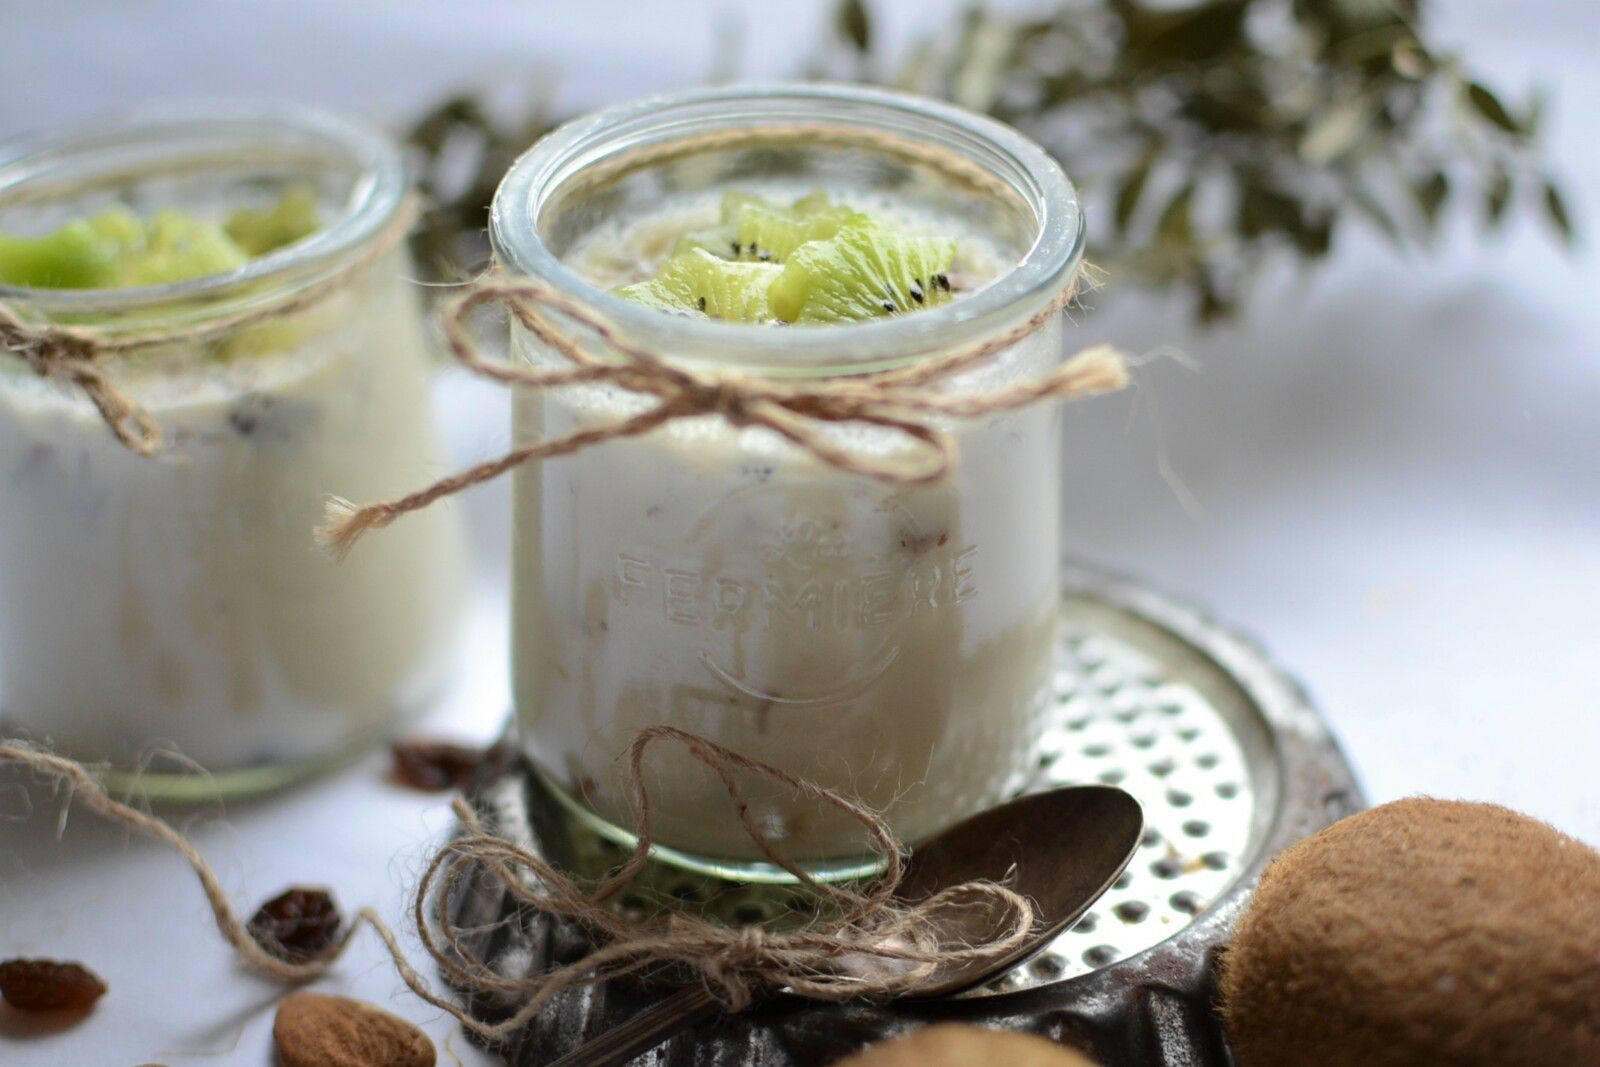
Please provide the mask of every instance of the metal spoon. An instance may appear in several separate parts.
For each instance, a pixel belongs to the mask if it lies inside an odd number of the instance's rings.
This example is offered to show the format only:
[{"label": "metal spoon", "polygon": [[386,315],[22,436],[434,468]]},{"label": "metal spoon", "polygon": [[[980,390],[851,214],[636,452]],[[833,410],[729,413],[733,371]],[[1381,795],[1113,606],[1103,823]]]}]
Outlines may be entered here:
[{"label": "metal spoon", "polygon": [[[1075,923],[1121,875],[1139,847],[1144,825],[1139,803],[1126,791],[1108,785],[1066,787],[1025,796],[967,819],[915,849],[895,895],[912,902],[945,888],[976,879],[1004,881],[1035,904],[1038,920],[1028,941],[1005,958],[944,965],[913,995],[918,999],[948,996],[982,984],[1028,960]],[[718,1011],[719,1005],[703,983],[696,983],[670,995],[552,1062],[548,1067],[617,1067],[644,1053],[677,1032]],[[947,934],[951,943],[969,944],[995,918],[956,908]]]}]

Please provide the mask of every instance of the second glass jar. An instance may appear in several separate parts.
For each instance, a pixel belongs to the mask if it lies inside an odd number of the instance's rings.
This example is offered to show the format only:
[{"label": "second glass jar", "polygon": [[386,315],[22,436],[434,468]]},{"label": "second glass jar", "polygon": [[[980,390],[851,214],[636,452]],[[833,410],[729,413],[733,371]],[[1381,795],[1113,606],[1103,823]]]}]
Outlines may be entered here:
[{"label": "second glass jar", "polygon": [[[72,385],[42,378],[16,356],[0,356],[0,726],[48,741],[66,754],[135,775],[149,796],[200,798],[272,788],[375,739],[440,696],[455,672],[465,561],[456,515],[430,514],[341,565],[318,550],[311,537],[329,493],[361,499],[405,490],[440,461],[430,401],[431,354],[401,235],[406,189],[399,149],[379,132],[302,108],[161,111],[0,148],[0,231],[48,232],[66,220],[119,205],[147,217],[175,207],[203,216],[268,205],[287,187],[314,190],[326,225],[315,234],[227,274],[130,289],[0,289],[0,302],[38,328],[64,323],[95,329],[110,337],[172,333],[173,341],[101,358],[104,373],[158,425],[165,442],[156,455],[138,455],[116,439],[90,401]],[[199,340],[190,331],[258,309],[272,315]],[[209,774],[178,773],[168,761],[146,770],[145,757],[172,748]]]}]

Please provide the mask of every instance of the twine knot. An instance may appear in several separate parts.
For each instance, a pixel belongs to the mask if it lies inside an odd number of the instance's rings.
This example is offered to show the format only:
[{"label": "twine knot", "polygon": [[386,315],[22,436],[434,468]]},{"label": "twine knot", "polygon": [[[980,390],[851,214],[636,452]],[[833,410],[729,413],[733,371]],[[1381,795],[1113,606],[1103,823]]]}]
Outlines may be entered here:
[{"label": "twine knot", "polygon": [[[445,337],[454,358],[471,372],[503,384],[538,390],[578,386],[607,386],[655,401],[642,411],[587,426],[567,435],[527,444],[398,499],[360,506],[333,500],[316,538],[340,557],[367,531],[387,526],[401,516],[526,464],[573,453],[603,442],[640,436],[677,420],[713,415],[733,427],[766,429],[827,466],[897,486],[925,485],[943,479],[955,461],[955,438],[935,423],[942,418],[975,418],[1015,410],[1043,400],[1081,397],[1122,388],[1128,382],[1124,359],[1105,344],[1081,351],[1044,376],[971,396],[942,387],[954,376],[999,354],[1034,333],[1061,312],[1074,295],[1075,279],[1033,316],[973,346],[897,371],[790,382],[737,372],[712,372],[675,364],[634,343],[584,302],[536,278],[511,278],[492,269],[441,311]],[[552,357],[553,367],[524,366],[485,358],[468,328],[472,313],[485,305],[503,305]],[[845,423],[899,435],[906,448],[857,450],[829,430]]]},{"label": "twine knot", "polygon": [[708,414],[720,416],[736,427],[744,427],[751,423],[747,394],[734,383],[727,380],[717,380],[707,383],[694,383],[683,391],[683,398],[687,406]]},{"label": "twine knot", "polygon": [[733,929],[730,940],[710,952],[699,966],[705,980],[719,991],[721,1000],[731,1012],[743,1011],[753,1001],[754,993],[745,976],[763,971],[768,962],[765,931],[759,926],[752,925]]},{"label": "twine knot", "polygon": [[112,432],[123,445],[141,455],[152,455],[161,448],[161,432],[147,412],[112,383],[95,361],[107,347],[101,338],[90,332],[62,326],[33,327],[24,322],[0,303],[0,347],[22,358],[38,376],[76,387],[93,403]]}]

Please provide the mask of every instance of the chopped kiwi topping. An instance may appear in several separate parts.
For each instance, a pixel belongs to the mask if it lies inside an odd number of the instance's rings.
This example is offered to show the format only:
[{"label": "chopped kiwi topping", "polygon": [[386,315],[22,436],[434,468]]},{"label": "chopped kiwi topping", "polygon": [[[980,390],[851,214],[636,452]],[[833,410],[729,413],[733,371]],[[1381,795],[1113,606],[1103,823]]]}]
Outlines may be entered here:
[{"label": "chopped kiwi topping", "polygon": [[759,262],[739,262],[718,258],[698,246],[671,256],[655,276],[647,281],[616,289],[618,295],[662,310],[682,312],[693,311],[724,320],[752,323],[768,321],[771,317],[767,293],[782,268],[774,264]]},{"label": "chopped kiwi topping", "polygon": [[955,255],[957,242],[950,238],[910,236],[894,229],[869,214],[838,205],[819,190],[784,207],[740,191],[725,194],[718,226],[683,234],[670,257],[653,279],[614,290],[618,295],[665,310],[743,322],[821,323],[854,321],[913,311],[947,302],[953,294],[948,272]]},{"label": "chopped kiwi topping", "polygon": [[786,262],[782,276],[773,285],[769,297],[774,314],[785,321],[803,323],[852,321],[914,310],[947,302],[952,294],[946,272],[955,254],[955,241],[945,238],[908,236],[888,229],[868,216],[845,224],[832,239],[804,244]]},{"label": "chopped kiwi topping", "polygon": [[234,271],[251,260],[310,235],[320,227],[316,194],[307,187],[290,188],[269,210],[239,210],[220,223],[203,219],[177,209],[166,209],[144,220],[122,206],[71,220],[53,232],[33,238],[0,233],[0,284],[57,289],[116,288],[165,284]]},{"label": "chopped kiwi topping", "polygon": [[259,257],[308,237],[320,228],[320,204],[316,191],[308,185],[298,185],[287,189],[275,204],[264,210],[241,209],[232,213],[224,223],[224,231],[250,257]]}]

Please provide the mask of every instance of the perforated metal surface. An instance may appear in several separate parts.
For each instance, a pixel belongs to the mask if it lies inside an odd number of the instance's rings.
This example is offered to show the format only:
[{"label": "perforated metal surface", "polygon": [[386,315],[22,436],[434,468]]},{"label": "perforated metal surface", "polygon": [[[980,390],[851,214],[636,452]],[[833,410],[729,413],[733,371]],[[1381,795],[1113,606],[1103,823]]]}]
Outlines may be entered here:
[{"label": "perforated metal surface", "polygon": [[1142,803],[1147,829],[1140,851],[1116,886],[1073,928],[1036,959],[988,988],[989,992],[1011,992],[1068,978],[1120,961],[1162,941],[1189,924],[1239,878],[1253,841],[1257,796],[1244,747],[1232,724],[1246,708],[1218,706],[1220,701],[1243,696],[1235,687],[1221,684],[1205,661],[1176,662],[1149,628],[1127,623],[1109,631],[1103,607],[1071,596],[1065,602],[1066,628],[1058,655],[1053,720],[1042,740],[1042,764],[1031,790],[1089,782],[1113,784],[1128,790]]}]

